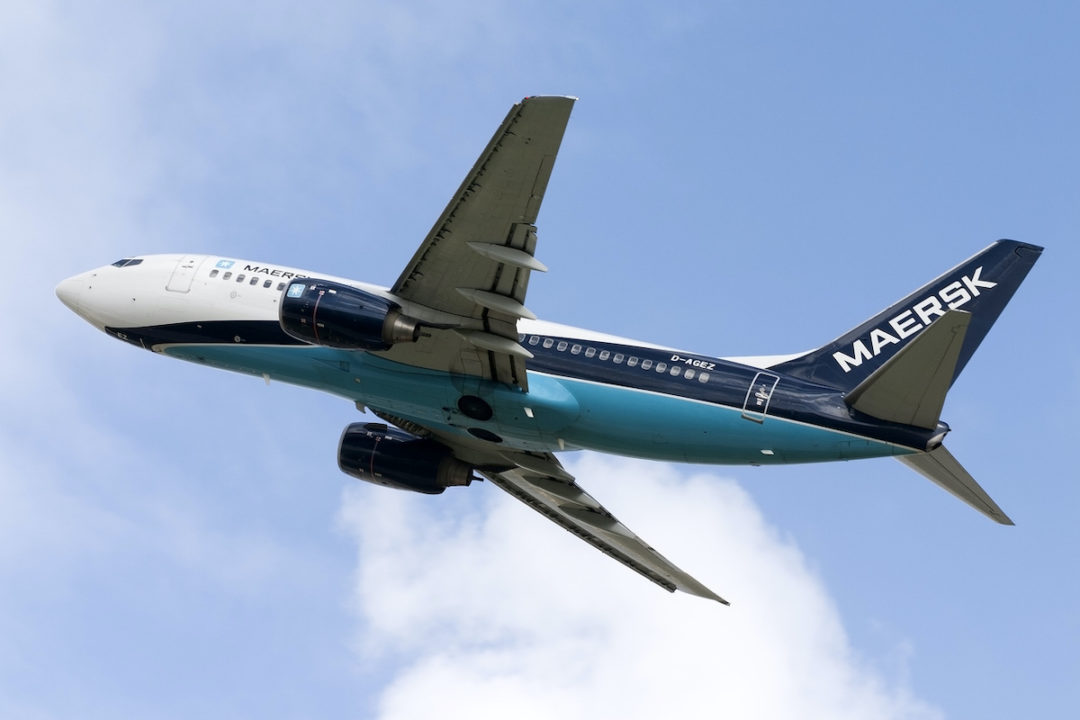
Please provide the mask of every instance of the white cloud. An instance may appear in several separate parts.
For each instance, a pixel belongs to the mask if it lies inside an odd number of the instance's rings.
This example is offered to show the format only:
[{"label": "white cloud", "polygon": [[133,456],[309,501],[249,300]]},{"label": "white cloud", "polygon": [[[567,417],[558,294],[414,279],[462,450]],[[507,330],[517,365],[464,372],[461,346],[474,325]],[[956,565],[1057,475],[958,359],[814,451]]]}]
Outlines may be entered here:
[{"label": "white cloud", "polygon": [[653,717],[703,713],[741,717],[919,718],[941,716],[935,708],[912,696],[904,677],[886,678],[852,650],[833,601],[796,546],[767,524],[749,496],[734,482],[705,472],[688,477],[671,466],[585,455],[570,468],[624,522],[668,556],[734,602],[730,608],[682,594],[670,596],[492,488],[472,488],[472,503],[454,497],[426,498],[368,488],[353,489],[345,496],[343,523],[360,543],[356,604],[363,625],[360,651],[373,669],[392,657],[396,668],[381,697],[382,718],[439,717]]}]

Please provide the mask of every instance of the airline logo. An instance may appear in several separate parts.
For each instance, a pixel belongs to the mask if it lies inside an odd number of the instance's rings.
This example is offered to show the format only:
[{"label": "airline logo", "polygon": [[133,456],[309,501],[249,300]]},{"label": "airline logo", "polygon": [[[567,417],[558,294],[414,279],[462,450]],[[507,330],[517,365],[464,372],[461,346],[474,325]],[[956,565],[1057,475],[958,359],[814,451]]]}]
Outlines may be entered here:
[{"label": "airline logo", "polygon": [[982,291],[996,287],[997,283],[981,279],[981,265],[970,274],[941,288],[937,293],[924,298],[889,320],[886,327],[873,328],[867,337],[855,340],[851,347],[851,354],[837,351],[832,357],[846,374],[866,361],[875,358],[891,345],[899,345],[930,324],[934,319],[945,314],[946,309],[959,309],[980,295]]}]

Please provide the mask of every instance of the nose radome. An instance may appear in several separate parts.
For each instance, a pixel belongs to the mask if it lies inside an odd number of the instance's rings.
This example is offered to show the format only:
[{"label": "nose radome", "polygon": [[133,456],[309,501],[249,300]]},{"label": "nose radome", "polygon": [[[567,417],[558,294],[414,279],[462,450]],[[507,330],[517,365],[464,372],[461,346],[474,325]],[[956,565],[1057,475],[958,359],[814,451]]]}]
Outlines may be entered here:
[{"label": "nose radome", "polygon": [[63,304],[76,313],[80,313],[80,297],[86,281],[80,276],[74,276],[64,280],[58,284],[55,290],[57,296]]}]

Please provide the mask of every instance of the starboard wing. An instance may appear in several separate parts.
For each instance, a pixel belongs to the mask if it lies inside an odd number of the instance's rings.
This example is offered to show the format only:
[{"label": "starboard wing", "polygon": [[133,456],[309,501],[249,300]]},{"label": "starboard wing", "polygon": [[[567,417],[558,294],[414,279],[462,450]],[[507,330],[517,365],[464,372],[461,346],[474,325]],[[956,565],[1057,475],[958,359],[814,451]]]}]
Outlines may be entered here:
[{"label": "starboard wing", "polygon": [[474,375],[527,389],[525,362],[532,355],[518,344],[517,320],[536,317],[523,305],[531,271],[547,269],[534,257],[537,240],[535,222],[574,101],[568,97],[529,97],[514,105],[391,290],[398,297],[462,318],[461,328],[433,330],[432,340],[417,347],[397,347],[387,355],[403,362],[437,367],[461,374]]}]

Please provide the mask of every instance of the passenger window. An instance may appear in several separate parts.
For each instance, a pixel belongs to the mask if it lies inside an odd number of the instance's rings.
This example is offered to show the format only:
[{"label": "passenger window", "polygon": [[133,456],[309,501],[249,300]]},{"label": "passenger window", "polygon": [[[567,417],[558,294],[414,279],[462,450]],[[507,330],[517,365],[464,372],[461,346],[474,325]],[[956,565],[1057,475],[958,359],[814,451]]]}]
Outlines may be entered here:
[{"label": "passenger window", "polygon": [[231,271],[224,273],[223,278],[223,280],[228,280],[230,279],[232,275]]},{"label": "passenger window", "polygon": [[689,380],[693,379],[696,373],[697,372],[693,369],[688,368],[685,373],[685,378]]},{"label": "passenger window", "polygon": [[641,364],[641,368],[644,370],[649,370],[652,366],[654,362],[650,359],[644,359]]},{"label": "passenger window", "polygon": [[219,270],[215,268],[216,269],[212,269],[209,275],[210,279],[215,277],[219,274]]},{"label": "passenger window", "polygon": [[656,372],[661,373],[665,372],[667,368],[667,364],[664,362],[659,362],[656,366]]},{"label": "passenger window", "polygon": [[562,352],[566,350],[569,344],[565,341],[560,341],[557,346],[557,351]]},{"label": "passenger window", "polygon": [[599,357],[600,360],[605,361],[610,357],[610,351],[604,350],[600,352]]},{"label": "passenger window", "polygon": [[708,382],[710,375],[706,372],[702,372],[698,377],[698,381],[702,383]]},{"label": "passenger window", "polygon": [[272,281],[268,279],[264,282],[263,287],[266,288],[270,288],[272,284]]},{"label": "passenger window", "polygon": [[624,355],[620,353],[616,353],[612,359],[615,364],[621,364],[624,359]]},{"label": "passenger window", "polygon": [[596,349],[592,347],[588,347],[585,351],[585,355],[587,358],[591,358],[595,356],[596,354]]},{"label": "passenger window", "polygon": [[543,348],[548,349],[552,347],[554,343],[553,339],[549,338],[545,338],[542,344]]},{"label": "passenger window", "polygon": [[633,367],[637,366],[639,359],[635,356],[630,356],[627,361],[628,367]]},{"label": "passenger window", "polygon": [[575,355],[580,354],[582,350],[582,346],[578,344],[574,344],[571,348],[571,354]]},{"label": "passenger window", "polygon": [[534,346],[538,344],[539,342],[539,337],[534,335],[530,337],[528,341],[530,345]]},{"label": "passenger window", "polygon": [[242,273],[237,275],[236,280],[237,283],[241,283],[245,279],[245,275]]},{"label": "passenger window", "polygon": [[277,286],[276,291],[280,291],[284,290],[286,283],[284,282],[280,282]]},{"label": "passenger window", "polygon": [[671,375],[676,377],[681,374],[681,366],[677,365],[672,365],[670,372]]},{"label": "passenger window", "polygon": [[250,285],[254,286],[258,284],[258,278],[257,276],[253,276],[250,281]]}]

